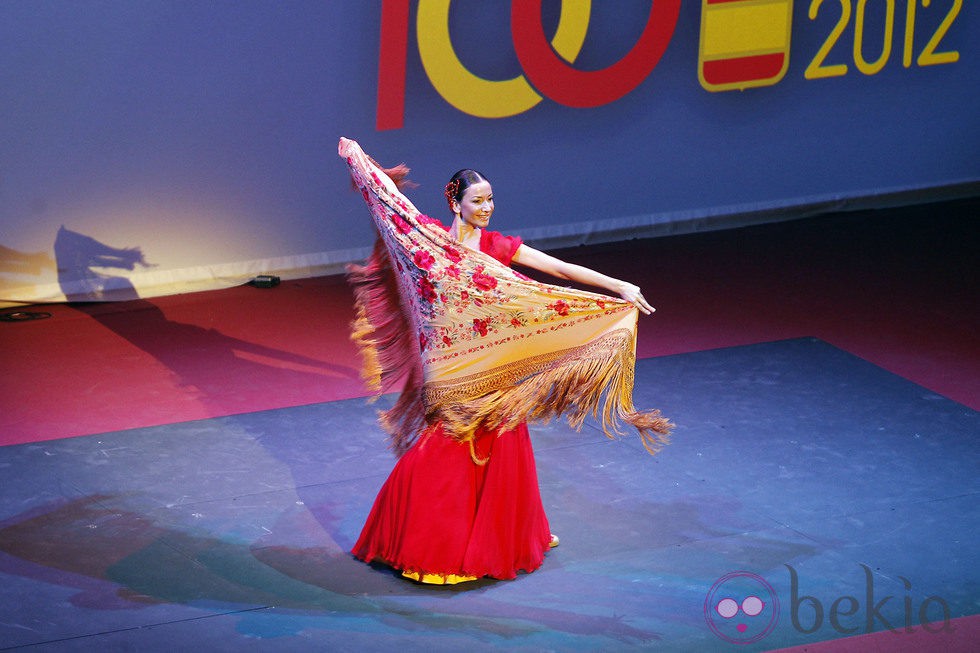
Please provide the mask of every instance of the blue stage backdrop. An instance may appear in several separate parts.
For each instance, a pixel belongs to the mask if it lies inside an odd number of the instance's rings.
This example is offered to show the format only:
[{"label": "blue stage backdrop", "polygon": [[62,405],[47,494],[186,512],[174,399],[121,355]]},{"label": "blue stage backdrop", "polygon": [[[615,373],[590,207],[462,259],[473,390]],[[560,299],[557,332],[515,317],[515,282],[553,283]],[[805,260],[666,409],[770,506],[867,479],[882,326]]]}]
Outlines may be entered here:
[{"label": "blue stage backdrop", "polygon": [[382,164],[408,163],[419,186],[409,194],[420,210],[448,220],[441,187],[461,166],[482,170],[494,184],[497,212],[492,226],[543,247],[700,230],[801,216],[821,210],[890,204],[976,194],[980,180],[980,4],[958,0],[512,0],[290,0],[138,0],[9,0],[0,8],[0,300],[24,302],[115,299],[229,286],[263,273],[290,278],[332,273],[365,256],[373,240],[367,209],[351,188],[335,147],[339,136],[354,138]]}]

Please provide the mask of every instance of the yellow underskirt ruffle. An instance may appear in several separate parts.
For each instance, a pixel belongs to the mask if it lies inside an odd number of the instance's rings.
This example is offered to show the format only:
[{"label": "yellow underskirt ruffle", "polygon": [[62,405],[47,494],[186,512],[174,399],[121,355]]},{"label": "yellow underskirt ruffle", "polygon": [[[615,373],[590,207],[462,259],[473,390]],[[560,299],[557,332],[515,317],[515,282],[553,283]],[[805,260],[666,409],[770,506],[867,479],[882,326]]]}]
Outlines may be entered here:
[{"label": "yellow underskirt ruffle", "polygon": [[430,574],[417,572],[403,571],[402,573],[403,577],[422,583],[438,585],[450,585],[477,580],[476,576],[465,576],[453,574],[447,575]]}]

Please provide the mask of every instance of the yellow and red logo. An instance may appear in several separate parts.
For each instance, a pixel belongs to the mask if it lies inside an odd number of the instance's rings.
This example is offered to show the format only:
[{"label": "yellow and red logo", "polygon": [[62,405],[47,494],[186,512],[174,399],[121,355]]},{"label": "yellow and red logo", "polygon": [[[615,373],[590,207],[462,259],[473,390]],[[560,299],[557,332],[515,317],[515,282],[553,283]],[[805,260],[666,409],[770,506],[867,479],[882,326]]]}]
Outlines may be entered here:
[{"label": "yellow and red logo", "polygon": [[[563,0],[557,30],[550,40],[546,37],[542,20],[542,0],[512,0],[510,13],[513,44],[524,74],[509,80],[488,80],[475,75],[465,67],[453,49],[449,32],[450,0],[419,0],[416,15],[416,31],[421,62],[432,85],[447,102],[467,114],[485,118],[509,117],[526,111],[542,100],[543,96],[569,107],[596,107],[616,101],[637,87],[655,68],[672,38],[680,11],[680,0],[656,0],[651,6],[643,32],[630,51],[617,62],[601,70],[580,70],[572,66],[587,36],[592,0]],[[377,130],[396,129],[403,126],[410,8],[410,0],[384,0],[382,4],[380,61],[377,109]]]},{"label": "yellow and red logo", "polygon": [[699,53],[699,79],[702,87],[709,91],[722,91],[772,85],[780,81],[788,69],[793,5],[792,0],[702,0],[701,29]]}]

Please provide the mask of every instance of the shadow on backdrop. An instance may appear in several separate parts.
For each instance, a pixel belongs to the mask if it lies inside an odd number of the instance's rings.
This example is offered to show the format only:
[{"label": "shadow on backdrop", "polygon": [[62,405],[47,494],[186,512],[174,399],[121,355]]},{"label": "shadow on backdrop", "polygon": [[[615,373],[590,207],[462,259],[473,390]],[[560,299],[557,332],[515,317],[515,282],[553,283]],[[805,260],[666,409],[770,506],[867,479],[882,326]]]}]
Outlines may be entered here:
[{"label": "shadow on backdrop", "polygon": [[93,238],[70,230],[62,225],[57,234],[54,245],[59,284],[68,302],[126,300],[139,298],[137,292],[128,278],[99,271],[95,268],[134,270],[137,265],[147,268],[152,266],[147,263],[140,247],[114,248]]}]

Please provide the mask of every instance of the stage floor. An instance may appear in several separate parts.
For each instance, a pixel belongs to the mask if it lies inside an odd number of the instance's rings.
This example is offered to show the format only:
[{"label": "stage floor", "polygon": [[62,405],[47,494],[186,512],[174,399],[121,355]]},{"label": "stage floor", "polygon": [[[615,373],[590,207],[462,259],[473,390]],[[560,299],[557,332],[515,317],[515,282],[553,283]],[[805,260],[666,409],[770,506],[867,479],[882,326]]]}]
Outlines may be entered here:
[{"label": "stage floor", "polygon": [[[969,650],[979,634],[980,562],[977,550],[980,413],[817,339],[808,337],[639,360],[635,400],[639,407],[659,407],[678,424],[673,444],[651,458],[634,436],[610,442],[591,424],[578,433],[559,422],[532,428],[542,494],[553,530],[563,539],[538,571],[510,581],[485,580],[448,588],[415,585],[382,568],[360,563],[347,554],[393,461],[370,406],[358,398],[55,440],[0,447],[0,650],[63,651],[118,650],[291,651],[295,650],[420,651],[509,649],[529,651],[722,650],[759,651],[827,642],[841,651],[842,637],[878,633],[851,650]],[[725,598],[761,597],[760,613],[722,618],[716,608]]]}]

